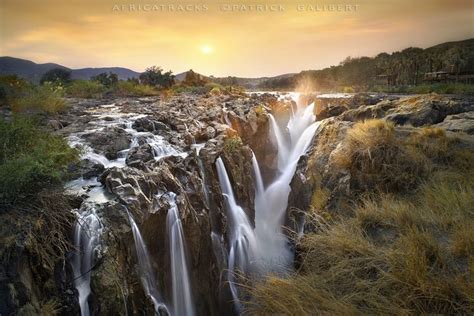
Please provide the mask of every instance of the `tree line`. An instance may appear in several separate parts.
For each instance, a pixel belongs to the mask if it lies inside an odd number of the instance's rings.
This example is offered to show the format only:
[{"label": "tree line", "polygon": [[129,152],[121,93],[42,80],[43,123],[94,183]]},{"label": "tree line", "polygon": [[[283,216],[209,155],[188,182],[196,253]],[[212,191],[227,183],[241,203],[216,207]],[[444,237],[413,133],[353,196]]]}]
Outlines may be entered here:
[{"label": "tree line", "polygon": [[448,73],[457,80],[463,74],[474,74],[474,38],[466,41],[441,44],[427,49],[412,47],[391,54],[387,53],[381,53],[374,57],[348,57],[338,65],[319,70],[313,70],[303,71],[293,76],[266,80],[258,88],[277,89],[293,89],[303,82],[310,85],[317,90],[324,90],[337,89],[343,87],[354,87],[360,90],[369,89],[377,85],[396,86],[418,85],[422,83],[426,73],[441,72]]}]

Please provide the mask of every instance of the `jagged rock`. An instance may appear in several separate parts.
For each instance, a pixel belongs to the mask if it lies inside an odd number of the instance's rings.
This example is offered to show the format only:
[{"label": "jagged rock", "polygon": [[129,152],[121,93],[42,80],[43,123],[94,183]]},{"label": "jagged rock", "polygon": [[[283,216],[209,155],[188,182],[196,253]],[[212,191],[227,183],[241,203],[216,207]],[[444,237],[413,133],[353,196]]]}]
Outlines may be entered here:
[{"label": "jagged rock", "polygon": [[137,147],[131,148],[126,158],[126,164],[131,167],[137,167],[144,163],[154,159],[154,156],[152,147],[148,144],[144,144]]},{"label": "jagged rock", "polygon": [[[298,163],[296,171],[290,184],[291,190],[288,202],[288,211],[295,209],[304,211],[309,209],[314,201],[314,192],[318,192],[323,195],[326,200],[324,204],[330,206],[331,210],[342,213],[348,211],[346,203],[350,200],[349,190],[348,175],[346,171],[335,167],[330,156],[337,150],[347,131],[353,123],[341,121],[335,118],[330,118],[322,121],[320,126],[314,137],[313,142],[307,154],[301,157]],[[289,218],[288,225],[296,231],[295,223],[299,222],[299,217],[300,213],[295,213],[296,218]]]},{"label": "jagged rock", "polygon": [[160,176],[156,173],[145,173],[144,171],[129,167],[119,168],[115,167],[105,171],[100,178],[101,181],[111,193],[117,195],[119,199],[125,203],[134,214],[139,217],[147,216],[148,212],[153,212],[152,208],[154,195],[157,193],[158,189],[157,181]]},{"label": "jagged rock", "polygon": [[373,96],[366,94],[358,94],[348,97],[328,97],[310,96],[306,96],[307,100],[315,103],[314,112],[316,116],[317,120],[322,120],[331,117],[337,116],[349,110],[372,105],[376,104],[382,99],[378,96]]},{"label": "jagged rock", "polygon": [[88,179],[99,176],[104,170],[104,166],[102,164],[98,164],[86,159],[87,160],[83,160],[84,165],[81,165],[82,172],[82,176],[84,179]]},{"label": "jagged rock", "polygon": [[84,137],[89,144],[96,150],[99,152],[103,152],[108,159],[116,159],[119,151],[129,148],[131,140],[131,137],[122,128],[114,127],[109,127],[100,131],[92,132],[84,135]]},{"label": "jagged rock", "polygon": [[165,131],[169,129],[167,125],[161,122],[152,120],[147,117],[142,117],[144,118],[138,118],[134,123],[132,126],[135,129],[140,132],[154,132]]},{"label": "jagged rock", "polygon": [[339,116],[342,120],[356,122],[357,121],[380,118],[384,117],[387,112],[392,109],[396,106],[394,102],[387,100],[383,100],[375,105],[365,106],[354,109],[349,110],[345,112]]},{"label": "jagged rock", "polygon": [[474,134],[474,111],[467,112],[453,115],[448,115],[443,122],[433,125],[436,127],[442,128],[448,131],[455,132],[462,132],[468,134]]}]

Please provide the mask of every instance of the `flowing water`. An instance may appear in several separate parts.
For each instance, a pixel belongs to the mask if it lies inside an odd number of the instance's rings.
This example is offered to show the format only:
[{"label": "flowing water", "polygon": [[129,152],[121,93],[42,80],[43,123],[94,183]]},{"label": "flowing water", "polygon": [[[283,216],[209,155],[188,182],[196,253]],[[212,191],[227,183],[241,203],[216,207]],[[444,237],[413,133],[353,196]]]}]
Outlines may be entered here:
[{"label": "flowing water", "polygon": [[237,308],[240,309],[240,305],[237,288],[235,284],[235,276],[236,272],[248,272],[251,264],[255,256],[255,248],[256,242],[253,228],[245,212],[237,203],[235,199],[233,190],[226,170],[222,159],[218,158],[216,163],[219,181],[226,205],[227,215],[230,227],[229,242],[230,247],[228,259],[228,279],[232,296]]},{"label": "flowing water", "polygon": [[77,250],[72,261],[72,265],[74,276],[74,282],[79,294],[79,303],[82,316],[86,316],[90,315],[88,300],[91,290],[90,286],[91,272],[101,251],[101,246],[100,239],[103,228],[102,224],[96,212],[95,204],[86,204],[81,208],[74,233],[74,243]]},{"label": "flowing water", "polygon": [[255,200],[255,229],[253,229],[247,216],[243,210],[237,203],[222,159],[218,157],[216,164],[221,190],[224,196],[230,224],[230,231],[228,267],[228,280],[237,311],[240,307],[237,288],[235,284],[235,272],[251,272],[263,275],[270,273],[283,273],[291,269],[293,258],[292,250],[288,245],[288,241],[282,230],[285,219],[291,180],[295,172],[299,158],[306,152],[319,125],[313,113],[314,104],[307,106],[301,105],[298,101],[298,93],[290,96],[297,102],[296,110],[292,109],[290,118],[286,126],[280,126],[273,115],[269,115],[272,141],[278,150],[278,173],[270,184],[265,189],[257,159],[253,156],[252,161],[255,178],[256,195]]},{"label": "flowing water", "polygon": [[167,215],[167,228],[169,241],[171,265],[172,272],[171,276],[172,282],[172,298],[173,304],[172,311],[173,315],[179,316],[184,315],[190,316],[195,315],[194,304],[192,299],[191,288],[189,273],[186,257],[186,252],[184,235],[176,201],[176,194],[172,192],[169,192],[164,195],[170,206]]},{"label": "flowing water", "polygon": [[[283,272],[292,266],[293,256],[286,237],[281,230],[285,220],[291,180],[295,172],[299,158],[306,152],[319,125],[313,113],[314,104],[307,106],[300,104],[296,96],[297,111],[292,111],[288,124],[284,127],[280,126],[272,115],[269,115],[274,142],[278,149],[278,174],[265,190],[257,189],[255,200],[255,220],[256,224],[255,231],[258,251],[257,266],[264,272]],[[262,182],[257,160],[253,158],[254,170],[258,188]]]},{"label": "flowing water", "polygon": [[[82,151],[81,159],[88,160],[108,168],[116,167],[120,168],[125,167],[126,158],[130,149],[145,143],[150,145],[153,151],[154,159],[158,160],[168,156],[180,156],[185,158],[187,154],[180,151],[165,141],[163,137],[149,132],[139,132],[133,128],[133,123],[139,118],[146,116],[129,113],[120,113],[114,104],[102,106],[89,112],[93,118],[89,123],[92,128],[72,134],[68,139],[71,147],[81,147]],[[101,242],[100,237],[103,232],[104,228],[97,211],[98,204],[106,203],[113,198],[104,188],[97,178],[85,179],[81,177],[66,184],[66,189],[71,193],[88,195],[78,213],[78,219],[76,223],[74,241],[77,251],[74,255],[72,264],[75,279],[74,283],[79,295],[79,302],[82,316],[90,315],[88,300],[91,293],[91,271],[101,250]],[[171,239],[170,248],[172,253],[173,303],[174,315],[193,315],[194,313],[184,251],[184,239],[182,233],[181,223],[177,215],[177,207],[174,201],[174,196],[170,194],[169,199],[171,207],[168,218]],[[151,299],[157,313],[168,311],[158,291],[155,278],[146,245],[132,216],[128,214],[135,242],[142,283],[146,293]],[[97,153],[83,138],[83,135],[100,131],[108,127],[122,127],[131,137],[130,147],[118,153],[118,159],[110,160],[101,153]]]},{"label": "flowing water", "polygon": [[145,243],[142,237],[139,229],[136,223],[131,215],[127,210],[134,238],[136,251],[139,265],[140,267],[141,278],[142,284],[146,293],[150,298],[154,305],[155,311],[159,316],[161,311],[166,311],[168,314],[168,310],[166,306],[163,302],[161,295],[159,293],[155,279],[155,276],[152,267],[149,254]]}]

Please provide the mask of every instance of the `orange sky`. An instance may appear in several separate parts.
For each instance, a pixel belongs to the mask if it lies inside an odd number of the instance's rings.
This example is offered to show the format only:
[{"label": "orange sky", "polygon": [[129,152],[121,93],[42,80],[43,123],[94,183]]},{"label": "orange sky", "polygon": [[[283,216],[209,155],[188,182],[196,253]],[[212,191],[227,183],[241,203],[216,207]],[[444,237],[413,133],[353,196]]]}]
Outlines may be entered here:
[{"label": "orange sky", "polygon": [[[121,66],[140,71],[151,65],[158,65],[177,73],[191,68],[201,73],[215,76],[232,75],[252,77],[275,75],[309,69],[317,69],[336,64],[348,56],[372,56],[382,51],[390,52],[411,46],[426,47],[443,42],[474,37],[474,0],[383,0],[309,1],[305,0],[259,1],[192,0],[188,1],[129,0],[0,0],[0,54],[28,59],[39,63],[56,62],[72,68],[114,66]],[[345,4],[337,11],[328,11],[324,4]],[[274,7],[258,8],[249,4],[274,4]],[[135,9],[130,9],[130,4],[135,5]]]}]

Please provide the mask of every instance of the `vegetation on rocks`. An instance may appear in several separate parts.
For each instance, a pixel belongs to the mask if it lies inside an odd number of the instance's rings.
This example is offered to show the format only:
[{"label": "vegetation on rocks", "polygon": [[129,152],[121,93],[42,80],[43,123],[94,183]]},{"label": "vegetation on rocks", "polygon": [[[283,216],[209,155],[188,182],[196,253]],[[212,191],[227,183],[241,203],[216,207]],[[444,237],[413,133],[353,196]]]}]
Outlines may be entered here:
[{"label": "vegetation on rocks", "polygon": [[64,176],[69,164],[73,162],[78,158],[78,151],[70,148],[65,140],[61,137],[53,135],[39,126],[36,122],[31,119],[18,116],[9,121],[2,118],[0,120],[0,147],[2,148],[0,158],[0,190],[2,197],[2,201],[6,203],[21,199],[28,198],[45,188],[60,183]]},{"label": "vegetation on rocks", "polygon": [[381,120],[370,120],[355,124],[347,132],[340,145],[331,154],[335,167],[349,171],[352,189],[359,188],[359,199],[354,201],[349,214],[335,213],[326,203],[328,197],[336,194],[323,184],[317,186],[311,201],[315,216],[308,216],[309,226],[314,229],[296,241],[298,268],[294,275],[284,278],[272,276],[259,281],[248,289],[252,299],[246,303],[247,312],[260,315],[276,313],[290,315],[339,314],[384,314],[397,315],[420,314],[472,314],[474,310],[472,272],[474,268],[474,180],[473,151],[457,137],[452,136],[437,128],[398,129],[391,123]]}]

